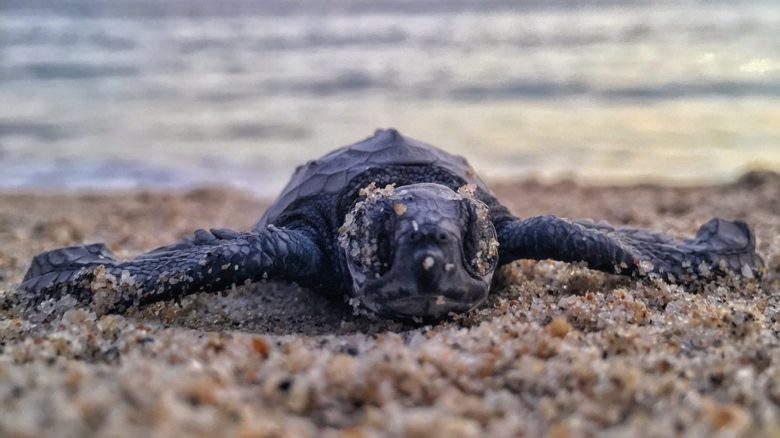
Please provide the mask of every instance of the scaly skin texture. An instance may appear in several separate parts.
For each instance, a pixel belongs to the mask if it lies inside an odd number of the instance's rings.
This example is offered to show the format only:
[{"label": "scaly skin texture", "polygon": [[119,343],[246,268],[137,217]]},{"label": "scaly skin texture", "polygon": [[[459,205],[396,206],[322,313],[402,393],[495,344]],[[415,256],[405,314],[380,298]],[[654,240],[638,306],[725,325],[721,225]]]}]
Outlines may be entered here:
[{"label": "scaly skin texture", "polygon": [[181,297],[195,292],[224,290],[232,285],[258,281],[264,278],[304,278],[316,274],[320,264],[320,252],[306,232],[279,229],[272,226],[259,233],[240,233],[230,230],[198,230],[193,238],[165,247],[160,248],[127,262],[117,262],[103,244],[65,248],[44,253],[36,257],[20,288],[29,291],[23,298],[27,306],[35,306],[47,299],[70,295],[85,304],[93,301],[95,292],[107,282],[117,290],[102,304],[105,311],[120,312],[132,306]]},{"label": "scaly skin texture", "polygon": [[[467,196],[487,206],[487,216],[498,237],[499,265],[519,259],[549,259],[584,263],[590,268],[611,273],[636,276],[658,274],[668,281],[684,282],[707,276],[729,273],[760,275],[763,261],[755,252],[755,237],[745,223],[714,219],[704,225],[694,239],[680,242],[657,232],[544,216],[524,220],[514,217],[496,198],[463,159],[389,130],[376,132],[375,136],[299,167],[287,187],[249,234],[227,230],[197,231],[192,239],[152,251],[128,262],[117,262],[104,246],[93,245],[49,251],[36,257],[20,288],[22,302],[32,306],[70,294],[83,302],[92,302],[95,291],[109,289],[107,311],[121,311],[130,306],[175,298],[201,291],[219,291],[233,286],[268,278],[295,281],[308,286],[319,286],[346,298],[367,296],[353,278],[354,268],[337,238],[348,214],[361,200],[361,190],[368,186],[404,188],[424,184],[439,184],[446,196],[428,195],[406,200],[405,212],[429,212],[417,219],[429,228],[438,226],[429,214],[453,201],[447,199],[463,187],[469,187]],[[366,245],[390,245],[393,250],[419,255],[420,263],[434,263],[438,256],[448,268],[436,277],[442,285],[450,285],[465,272],[488,285],[496,263],[492,263],[489,272],[476,275],[468,267],[473,255],[456,257],[455,251],[476,253],[481,246],[488,248],[488,242],[470,242],[468,236],[475,236],[477,223],[463,220],[463,230],[448,230],[451,239],[446,246],[408,238],[410,231],[389,230],[396,221],[389,220],[365,225],[367,235],[380,236]],[[403,296],[404,316],[442,316],[433,308],[439,300],[431,292],[430,272],[415,265],[394,274],[399,290],[381,290],[389,297]],[[469,309],[476,289],[459,291],[447,286],[447,308]],[[417,295],[429,301],[417,309],[407,301]],[[406,216],[407,223],[416,223],[415,217]]]},{"label": "scaly skin texture", "polygon": [[755,252],[755,237],[747,225],[743,223],[714,219],[702,226],[694,239],[681,242],[660,233],[627,227],[617,229],[605,223],[597,224],[587,221],[572,222],[553,216],[543,216],[508,222],[499,228],[499,240],[505,244],[500,258],[502,263],[524,258],[557,260],[569,262],[584,262],[589,268],[611,273],[636,276],[656,274],[671,282],[689,282],[703,276],[733,272],[755,275],[759,275],[764,263]]}]

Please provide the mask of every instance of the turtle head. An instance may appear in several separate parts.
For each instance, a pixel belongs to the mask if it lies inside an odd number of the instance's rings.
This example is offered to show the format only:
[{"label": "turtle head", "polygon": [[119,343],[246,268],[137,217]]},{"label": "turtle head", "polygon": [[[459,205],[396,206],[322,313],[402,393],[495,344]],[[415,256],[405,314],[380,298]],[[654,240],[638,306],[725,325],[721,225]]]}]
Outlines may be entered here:
[{"label": "turtle head", "polygon": [[449,314],[465,312],[477,306],[486,298],[498,258],[496,234],[487,206],[464,190],[456,192],[442,185],[425,183],[392,188],[378,189],[372,186],[361,191],[362,198],[347,215],[339,239],[352,279],[353,298],[361,305],[379,314],[399,318],[439,318]]}]

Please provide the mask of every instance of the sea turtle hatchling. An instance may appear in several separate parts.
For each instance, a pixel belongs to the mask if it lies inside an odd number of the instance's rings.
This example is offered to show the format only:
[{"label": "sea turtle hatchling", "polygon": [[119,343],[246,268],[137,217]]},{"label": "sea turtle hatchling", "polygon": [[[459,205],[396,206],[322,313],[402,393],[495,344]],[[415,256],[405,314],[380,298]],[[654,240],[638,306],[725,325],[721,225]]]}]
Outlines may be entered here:
[{"label": "sea turtle hatchling", "polygon": [[547,216],[519,219],[504,207],[463,158],[402,135],[393,129],[377,131],[371,138],[337,150],[297,168],[281,195],[248,233],[222,229],[199,230],[189,239],[145,253],[130,261],[117,261],[105,245],[95,244],[57,249],[36,255],[21,285],[19,298],[29,306],[70,295],[84,303],[97,302],[101,293],[105,309],[112,312],[199,292],[213,292],[264,279],[282,279],[337,294],[379,315],[395,318],[440,317],[473,309],[486,299],[496,267],[520,259],[550,259],[584,264],[591,269],[642,278],[655,274],[670,282],[686,282],[710,275],[758,275],[762,269],[762,261],[755,251],[755,236],[746,223],[715,218],[703,225],[693,239],[681,241],[653,231]]}]

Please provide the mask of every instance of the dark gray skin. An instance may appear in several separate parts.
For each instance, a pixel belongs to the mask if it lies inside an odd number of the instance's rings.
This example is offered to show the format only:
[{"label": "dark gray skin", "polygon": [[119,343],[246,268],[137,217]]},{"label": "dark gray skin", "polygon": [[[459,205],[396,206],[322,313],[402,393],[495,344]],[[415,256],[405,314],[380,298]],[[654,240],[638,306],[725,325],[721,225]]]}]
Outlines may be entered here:
[{"label": "dark gray skin", "polygon": [[251,231],[199,230],[190,239],[149,252],[129,261],[117,261],[102,243],[58,249],[37,255],[20,286],[20,299],[29,307],[70,294],[86,305],[94,299],[96,278],[108,275],[118,286],[107,311],[122,312],[128,308],[199,292],[213,292],[264,279],[280,279],[331,292],[376,313],[393,318],[438,318],[472,309],[486,300],[495,268],[518,259],[547,259],[583,263],[591,269],[636,277],[659,276],[667,281],[685,283],[722,274],[760,275],[764,263],[755,251],[755,235],[745,223],[714,218],[703,226],[693,239],[680,241],[656,232],[585,221],[571,221],[549,215],[521,220],[510,213],[463,159],[390,130],[378,130],[373,137],[343,148],[298,168],[283,192]]}]

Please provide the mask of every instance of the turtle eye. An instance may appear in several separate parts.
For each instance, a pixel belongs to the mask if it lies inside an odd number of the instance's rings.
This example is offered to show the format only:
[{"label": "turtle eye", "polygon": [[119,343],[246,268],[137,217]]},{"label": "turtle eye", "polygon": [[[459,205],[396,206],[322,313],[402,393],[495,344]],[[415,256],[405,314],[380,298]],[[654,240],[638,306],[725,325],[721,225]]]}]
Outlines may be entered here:
[{"label": "turtle eye", "polygon": [[498,242],[495,229],[490,219],[489,208],[483,202],[473,199],[468,199],[465,203],[467,227],[466,225],[463,239],[465,262],[472,274],[482,277],[491,273],[496,267],[498,259]]},{"label": "turtle eye", "polygon": [[392,243],[390,238],[392,227],[392,215],[380,204],[357,206],[353,211],[348,214],[344,224],[340,230],[339,244],[345,249],[350,264],[365,274],[372,276],[383,275],[388,269],[393,256]]},{"label": "turtle eye", "polygon": [[377,259],[373,270],[381,275],[388,271],[393,257],[394,252],[389,230],[388,230],[386,225],[377,235],[377,249],[376,253]]}]

